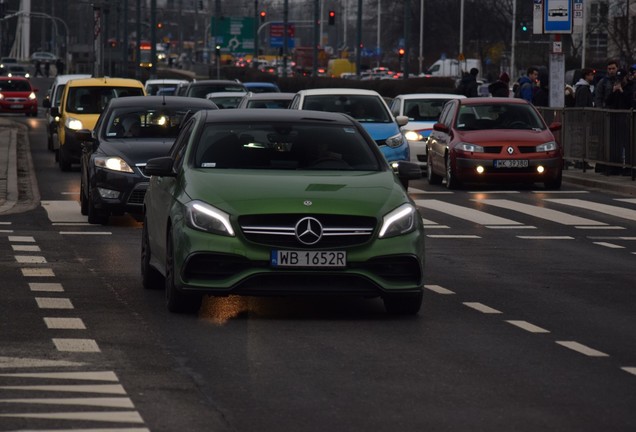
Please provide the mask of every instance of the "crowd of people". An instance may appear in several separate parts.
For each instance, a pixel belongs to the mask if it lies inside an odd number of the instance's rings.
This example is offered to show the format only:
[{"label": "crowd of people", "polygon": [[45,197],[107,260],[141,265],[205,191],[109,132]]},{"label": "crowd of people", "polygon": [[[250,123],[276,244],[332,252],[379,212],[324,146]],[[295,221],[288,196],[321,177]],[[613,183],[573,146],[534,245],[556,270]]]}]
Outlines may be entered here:
[{"label": "crowd of people", "polygon": [[[620,68],[618,60],[610,60],[607,64],[607,74],[595,83],[596,71],[590,68],[581,69],[581,76],[574,85],[565,85],[565,107],[594,107],[612,109],[636,109],[636,63],[628,69]],[[549,92],[547,84],[547,77],[541,80],[539,69],[535,67],[529,67],[525,75],[519,78],[511,87],[509,75],[504,71],[497,80],[488,86],[488,91],[492,97],[516,97],[524,99],[536,106],[549,106]],[[477,78],[479,72],[478,68],[473,68],[460,81],[457,88],[457,92],[468,97],[475,97],[479,96]]]}]

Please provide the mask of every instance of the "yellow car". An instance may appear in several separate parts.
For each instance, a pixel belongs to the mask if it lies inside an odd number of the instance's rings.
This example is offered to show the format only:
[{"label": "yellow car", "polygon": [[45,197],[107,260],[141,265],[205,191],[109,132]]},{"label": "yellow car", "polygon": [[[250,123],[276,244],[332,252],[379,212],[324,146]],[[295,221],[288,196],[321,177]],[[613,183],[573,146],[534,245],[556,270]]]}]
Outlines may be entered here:
[{"label": "yellow car", "polygon": [[144,85],[139,81],[134,79],[101,77],[97,78],[77,79],[69,81],[66,86],[58,107],[51,107],[52,115],[59,117],[57,132],[53,139],[54,148],[59,166],[62,171],[70,171],[72,163],[79,163],[81,154],[81,141],[78,137],[78,132],[93,129],[100,115],[111,98],[130,96],[146,96]]}]

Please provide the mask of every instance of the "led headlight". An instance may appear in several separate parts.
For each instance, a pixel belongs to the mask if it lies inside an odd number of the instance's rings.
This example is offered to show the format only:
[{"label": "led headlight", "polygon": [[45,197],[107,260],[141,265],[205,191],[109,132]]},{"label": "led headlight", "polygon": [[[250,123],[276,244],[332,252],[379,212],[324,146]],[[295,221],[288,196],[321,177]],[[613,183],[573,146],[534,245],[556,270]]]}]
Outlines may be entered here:
[{"label": "led headlight", "polygon": [[28,97],[29,100],[35,100],[37,97],[34,92],[31,92]]},{"label": "led headlight", "polygon": [[485,149],[481,146],[470,143],[461,142],[457,144],[455,148],[462,151],[474,153],[483,153]]},{"label": "led headlight", "polygon": [[417,132],[417,131],[412,130],[405,132],[405,138],[409,141],[420,141],[424,140],[424,136]]},{"label": "led headlight", "polygon": [[83,129],[83,126],[81,121],[77,119],[71,117],[67,117],[65,121],[65,127],[72,130],[79,130]]},{"label": "led headlight", "polygon": [[537,146],[536,148],[536,152],[544,152],[553,151],[557,149],[557,145],[555,141],[550,141]]},{"label": "led headlight", "polygon": [[385,143],[386,143],[387,146],[395,148],[401,146],[404,142],[404,136],[400,133],[386,139]]},{"label": "led headlight", "polygon": [[128,165],[126,161],[118,157],[105,157],[102,156],[94,158],[94,162],[95,166],[106,169],[114,171],[121,172],[133,173],[132,168]]},{"label": "led headlight", "polygon": [[386,214],[383,218],[383,222],[379,234],[379,238],[387,238],[405,234],[414,230],[415,228],[415,218],[417,215],[417,210],[413,205],[406,203]]},{"label": "led headlight", "polygon": [[230,222],[230,219],[228,214],[204,202],[195,200],[186,204],[186,222],[191,228],[216,234],[234,237],[235,234]]}]

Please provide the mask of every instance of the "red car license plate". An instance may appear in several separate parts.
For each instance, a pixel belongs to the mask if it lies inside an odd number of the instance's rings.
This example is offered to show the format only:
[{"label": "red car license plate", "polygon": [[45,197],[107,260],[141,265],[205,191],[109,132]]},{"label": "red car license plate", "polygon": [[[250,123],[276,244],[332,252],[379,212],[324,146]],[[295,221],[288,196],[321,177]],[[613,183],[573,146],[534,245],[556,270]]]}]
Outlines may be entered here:
[{"label": "red car license plate", "polygon": [[511,159],[509,160],[495,160],[494,163],[494,167],[497,168],[527,168],[529,165],[528,160],[519,160]]}]

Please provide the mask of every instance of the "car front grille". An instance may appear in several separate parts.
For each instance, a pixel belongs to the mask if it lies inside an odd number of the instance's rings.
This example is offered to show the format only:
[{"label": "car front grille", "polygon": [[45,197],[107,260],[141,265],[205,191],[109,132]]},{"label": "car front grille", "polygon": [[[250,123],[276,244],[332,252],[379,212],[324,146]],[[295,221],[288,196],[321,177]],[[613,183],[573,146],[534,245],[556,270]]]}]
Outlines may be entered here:
[{"label": "car front grille", "polygon": [[144,200],[146,192],[148,187],[148,183],[138,183],[135,187],[131,192],[128,199],[128,205],[143,205]]},{"label": "car front grille", "polygon": [[15,103],[23,103],[27,101],[27,98],[21,97],[8,97],[4,99],[6,102]]},{"label": "car front grille", "polygon": [[[239,218],[239,223],[242,233],[248,241],[272,247],[295,247],[321,249],[332,247],[343,247],[364,244],[370,240],[376,226],[376,218],[359,216],[295,214],[273,214],[269,215],[255,215],[243,216]],[[319,221],[322,226],[322,237],[318,242],[312,245],[303,244],[296,238],[295,227],[303,217],[312,217]]]},{"label": "car front grille", "polygon": [[484,153],[492,153],[497,154],[501,153],[502,147],[500,146],[485,146],[484,149]]}]

